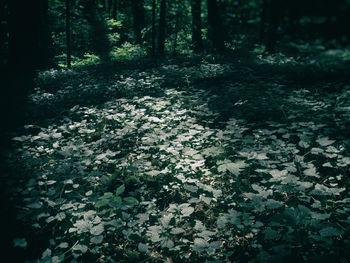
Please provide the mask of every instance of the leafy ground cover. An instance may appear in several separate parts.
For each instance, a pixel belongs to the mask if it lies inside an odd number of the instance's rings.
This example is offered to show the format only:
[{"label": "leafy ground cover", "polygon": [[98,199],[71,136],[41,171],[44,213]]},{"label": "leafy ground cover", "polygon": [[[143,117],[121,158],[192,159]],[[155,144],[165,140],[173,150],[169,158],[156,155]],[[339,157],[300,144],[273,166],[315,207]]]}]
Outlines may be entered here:
[{"label": "leafy ground cover", "polygon": [[348,262],[350,242],[350,193],[349,189],[350,141],[348,132],[350,116],[350,85],[345,79],[326,80],[318,71],[313,75],[320,77],[308,83],[294,77],[293,64],[303,68],[296,73],[303,74],[311,67],[281,56],[260,57],[256,64],[217,62],[213,59],[156,66],[143,70],[133,69],[119,71],[106,77],[90,70],[54,70],[43,72],[38,77],[36,89],[31,93],[27,108],[28,123],[13,135],[15,147],[5,156],[12,176],[6,183],[18,210],[17,218],[25,227],[25,231],[19,231],[12,243],[33,262],[327,262]]}]

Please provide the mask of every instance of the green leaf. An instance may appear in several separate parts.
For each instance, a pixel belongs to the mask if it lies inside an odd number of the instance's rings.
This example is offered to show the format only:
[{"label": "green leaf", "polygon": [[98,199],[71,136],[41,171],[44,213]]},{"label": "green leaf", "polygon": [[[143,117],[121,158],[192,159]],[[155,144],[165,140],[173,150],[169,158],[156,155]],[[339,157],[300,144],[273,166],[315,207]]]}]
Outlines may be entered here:
[{"label": "green leaf", "polygon": [[307,176],[317,177],[318,178],[319,176],[317,172],[315,167],[312,165],[307,168],[309,169],[304,170],[304,174]]},{"label": "green leaf", "polygon": [[216,156],[220,154],[224,153],[224,149],[220,147],[211,146],[213,147],[206,148],[202,153],[203,155],[208,156]]},{"label": "green leaf", "polygon": [[138,250],[142,253],[149,254],[149,252],[147,244],[141,243],[139,243],[138,246]]},{"label": "green leaf", "polygon": [[218,169],[218,172],[225,172],[227,171],[237,176],[239,175],[240,171],[246,167],[247,167],[247,164],[243,161],[232,162],[226,159],[226,160],[218,162],[219,165],[217,169]]},{"label": "green leaf", "polygon": [[162,248],[166,248],[170,249],[174,247],[174,242],[172,240],[168,239],[161,240],[161,244],[160,242]]},{"label": "green leaf", "polygon": [[203,231],[199,233],[198,232],[198,236],[204,238],[206,240],[208,240],[210,237],[215,235],[216,233],[213,231],[203,230],[205,231]]},{"label": "green leaf", "polygon": [[95,207],[98,208],[100,208],[104,206],[107,206],[109,204],[109,200],[107,199],[106,199],[102,198],[104,199],[100,199],[95,203]]},{"label": "green leaf", "polygon": [[35,203],[28,204],[27,207],[30,208],[34,209],[38,209],[42,207],[42,203],[40,202],[33,202]]},{"label": "green leaf", "polygon": [[329,218],[330,216],[330,214],[324,213],[325,214],[314,212],[312,212],[311,215],[312,218],[318,220],[324,220]]},{"label": "green leaf", "polygon": [[86,245],[77,244],[77,245],[73,247],[73,251],[79,251],[83,254],[87,252],[88,248]]},{"label": "green leaf", "polygon": [[68,248],[69,244],[67,242],[63,242],[59,244],[58,247],[63,249]]},{"label": "green leaf", "polygon": [[204,251],[209,247],[209,243],[205,240],[201,238],[195,238],[194,240],[194,244],[193,249],[194,251],[200,253]]},{"label": "green leaf", "polygon": [[149,236],[152,242],[158,242],[160,241],[160,237],[159,234],[160,234],[162,230],[161,226],[157,225],[153,226],[151,226],[149,227],[147,232],[147,236]]},{"label": "green leaf", "polygon": [[123,193],[125,189],[125,185],[123,184],[117,188],[115,194],[117,196],[118,196]]},{"label": "green leaf", "polygon": [[323,137],[316,140],[317,144],[318,143],[322,146],[328,146],[334,143],[336,141],[332,140],[328,140],[330,139],[327,137]]},{"label": "green leaf", "polygon": [[194,208],[189,206],[190,207],[184,207],[181,211],[182,215],[185,216],[189,216],[194,212]]},{"label": "green leaf", "polygon": [[171,213],[168,214],[163,216],[160,220],[160,221],[163,226],[163,227],[167,228],[169,226],[171,219],[175,216]]},{"label": "green leaf", "polygon": [[124,201],[125,202],[129,205],[134,206],[132,205],[136,205],[138,204],[138,200],[135,198],[130,196],[128,197],[127,197],[123,199]]},{"label": "green leaf", "polygon": [[60,208],[61,210],[65,210],[69,209],[73,207],[73,204],[71,203],[65,203],[67,204],[63,204]]},{"label": "green leaf", "polygon": [[210,242],[208,249],[209,254],[210,253],[214,253],[217,249],[219,249],[222,243],[222,241],[212,241],[214,242]]},{"label": "green leaf", "polygon": [[268,199],[266,203],[265,204],[268,210],[269,209],[276,209],[281,207],[284,205],[280,202],[272,199]]},{"label": "green leaf", "polygon": [[184,233],[186,231],[184,229],[177,227],[176,227],[171,230],[171,234],[175,235]]},{"label": "green leaf", "polygon": [[340,230],[336,228],[332,227],[326,227],[319,231],[320,235],[324,237],[328,237],[339,236],[343,234],[343,231]]},{"label": "green leaf", "polygon": [[102,234],[104,230],[104,227],[102,223],[99,224],[91,228],[90,233],[93,235],[97,236]]},{"label": "green leaf", "polygon": [[104,238],[104,236],[102,235],[98,235],[100,236],[95,236],[90,239],[90,242],[96,245],[97,245],[101,244]]},{"label": "green leaf", "polygon": [[122,198],[120,196],[116,196],[113,198],[113,202],[117,205],[120,205],[122,202]]},{"label": "green leaf", "polygon": [[15,247],[26,248],[28,244],[25,238],[16,238],[13,240],[14,246]]}]

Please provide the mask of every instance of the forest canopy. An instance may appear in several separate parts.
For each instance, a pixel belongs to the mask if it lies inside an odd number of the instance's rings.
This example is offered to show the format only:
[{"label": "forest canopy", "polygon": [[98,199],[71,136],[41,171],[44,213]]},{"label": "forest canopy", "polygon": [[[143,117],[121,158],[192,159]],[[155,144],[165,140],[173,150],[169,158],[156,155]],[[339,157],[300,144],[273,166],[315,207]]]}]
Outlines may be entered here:
[{"label": "forest canopy", "polygon": [[189,55],[195,52],[215,50],[218,52],[237,48],[238,43],[244,39],[245,45],[262,44],[266,51],[272,51],[281,41],[289,43],[288,48],[293,49],[302,40],[328,47],[338,47],[349,43],[348,20],[350,9],[349,1],[312,0],[308,1],[292,0],[281,1],[275,0],[210,0],[206,1],[196,0],[163,0],[140,0],[136,1],[126,0],[39,0],[34,2],[17,0],[10,1],[2,0],[0,8],[1,32],[1,66],[8,64],[19,67],[21,64],[34,67],[52,67],[72,65],[83,65],[107,61],[118,61],[148,55],[158,56],[174,54],[182,54]]}]

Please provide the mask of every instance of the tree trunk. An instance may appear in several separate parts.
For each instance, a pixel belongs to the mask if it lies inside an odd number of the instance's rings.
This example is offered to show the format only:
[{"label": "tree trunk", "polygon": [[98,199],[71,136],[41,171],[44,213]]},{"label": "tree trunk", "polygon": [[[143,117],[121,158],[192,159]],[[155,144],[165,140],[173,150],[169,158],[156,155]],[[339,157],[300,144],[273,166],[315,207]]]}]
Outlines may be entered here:
[{"label": "tree trunk", "polygon": [[36,68],[40,65],[42,58],[41,59],[42,54],[39,48],[39,41],[41,32],[40,23],[40,11],[43,4],[43,0],[30,1],[12,0],[8,1],[8,5],[10,13],[9,16],[9,62],[10,66],[15,68],[30,69]]},{"label": "tree trunk", "polygon": [[142,43],[142,36],[141,32],[145,25],[144,10],[144,1],[142,0],[131,0],[132,2],[133,20],[133,24],[135,39],[135,43],[140,44]]},{"label": "tree trunk", "polygon": [[[5,27],[5,23],[1,23],[4,21],[5,21],[5,0],[0,0],[0,49],[2,50],[5,43],[7,39],[7,34],[8,28]],[[6,57],[0,57],[0,61],[1,63],[5,61],[6,61]]]},{"label": "tree trunk", "polygon": [[176,14],[174,32],[173,49],[173,55],[175,55],[176,54],[177,42],[179,26],[180,10],[180,5],[178,1],[176,3],[177,7],[176,5]]},{"label": "tree trunk", "polygon": [[289,1],[287,2],[288,18],[288,28],[287,26],[288,32],[291,36],[295,36],[296,33],[299,32],[299,25],[297,22],[299,16],[298,14],[300,11],[299,6],[300,8],[298,1],[297,3],[294,1]]},{"label": "tree trunk", "polygon": [[202,35],[201,31],[202,27],[201,22],[201,0],[191,0],[191,4],[192,22],[192,44],[195,51],[198,51],[202,49]]},{"label": "tree trunk", "polygon": [[111,17],[112,17],[112,13],[111,15],[112,9],[112,0],[108,0],[108,16]]},{"label": "tree trunk", "polygon": [[161,0],[160,15],[159,22],[159,26],[158,45],[158,51],[160,56],[163,56],[164,54],[165,42],[166,21],[166,0]]},{"label": "tree trunk", "polygon": [[155,19],[156,19],[155,15],[156,11],[155,8],[156,10],[156,5],[155,0],[153,0],[152,3],[152,42],[151,40],[152,44],[152,48],[151,52],[152,56],[155,56],[156,48],[156,30]]},{"label": "tree trunk", "polygon": [[114,0],[113,3],[112,16],[114,20],[118,20],[117,19],[118,5],[117,7],[118,3],[118,0]]},{"label": "tree trunk", "polygon": [[9,11],[8,24],[8,31],[9,35],[8,42],[9,48],[8,50],[9,54],[8,69],[5,74],[6,79],[1,79],[1,88],[2,96],[0,96],[0,113],[6,113],[3,121],[1,116],[1,123],[6,127],[18,124],[18,120],[23,116],[21,112],[25,104],[28,91],[34,87],[34,70],[38,68],[44,56],[39,47],[40,35],[40,12],[43,1],[41,0],[31,1],[11,0],[7,2]]},{"label": "tree trunk", "polygon": [[260,44],[262,44],[264,40],[265,31],[266,19],[266,12],[268,7],[267,2],[267,0],[263,0],[262,8],[261,13],[260,29],[259,40]]},{"label": "tree trunk", "polygon": [[220,14],[218,9],[218,5],[216,0],[208,0],[207,2],[208,16],[208,34],[209,38],[212,42],[212,46],[217,50],[222,50],[224,49],[224,45],[223,26]]},{"label": "tree trunk", "polygon": [[103,11],[104,10],[106,10],[106,0],[102,0]]},{"label": "tree trunk", "polygon": [[70,1],[72,0],[66,0],[66,41],[67,63],[67,67],[70,68],[71,66],[71,34],[70,36],[71,30],[71,21],[70,12],[71,14],[70,5]]},{"label": "tree trunk", "polygon": [[40,16],[39,35],[38,34],[39,42],[40,58],[39,62],[40,64],[39,66],[43,68],[50,64],[50,53],[51,37],[50,30],[48,22],[48,0],[41,0],[40,12]]},{"label": "tree trunk", "polygon": [[269,20],[267,41],[266,45],[266,49],[269,53],[274,51],[277,39],[277,33],[279,25],[280,19],[280,0],[270,0],[270,9]]}]

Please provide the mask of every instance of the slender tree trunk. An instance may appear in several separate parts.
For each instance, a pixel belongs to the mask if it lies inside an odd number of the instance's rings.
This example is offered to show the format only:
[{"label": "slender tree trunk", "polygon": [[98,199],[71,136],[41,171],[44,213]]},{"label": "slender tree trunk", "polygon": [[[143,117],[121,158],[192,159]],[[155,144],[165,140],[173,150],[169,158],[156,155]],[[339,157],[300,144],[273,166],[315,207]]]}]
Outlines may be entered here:
[{"label": "slender tree trunk", "polygon": [[40,58],[39,62],[41,67],[43,68],[49,65],[50,57],[50,50],[51,39],[50,30],[48,22],[48,0],[41,0],[40,13],[40,24],[39,26],[40,28],[38,37],[39,39]]},{"label": "slender tree trunk", "polygon": [[135,39],[135,42],[139,44],[142,42],[142,36],[141,32],[145,25],[144,10],[144,1],[142,0],[130,0],[132,1],[133,19],[133,23]]},{"label": "slender tree trunk", "polygon": [[[8,28],[7,30],[2,22],[3,21],[5,21],[5,0],[0,0],[0,49],[2,49],[4,44],[5,44],[7,36],[6,37]],[[2,60],[5,58],[1,57],[0,58]]]},{"label": "slender tree trunk", "polygon": [[267,0],[263,0],[263,3],[261,13],[260,29],[259,40],[260,44],[262,44],[264,40],[265,31],[266,19],[266,14],[268,6]]},{"label": "slender tree trunk", "polygon": [[296,32],[300,31],[299,30],[297,21],[298,15],[298,10],[299,4],[294,1],[288,1],[287,4],[288,4],[287,8],[288,12],[288,26],[287,26],[289,34],[292,36],[295,36]]},{"label": "slender tree trunk", "polygon": [[111,15],[112,9],[112,0],[108,0],[108,16],[111,17],[112,17],[112,13]]},{"label": "slender tree trunk", "polygon": [[107,5],[106,7],[106,1],[108,0],[102,0],[103,10],[106,10]]},{"label": "slender tree trunk", "polygon": [[10,12],[9,17],[9,62],[13,68],[29,69],[36,68],[40,59],[39,41],[40,27],[40,8],[42,4],[42,0],[33,1],[9,0],[8,4]]},{"label": "slender tree trunk", "polygon": [[113,5],[112,16],[114,20],[117,20],[117,16],[118,6],[117,7],[118,3],[118,0],[114,0],[113,3]]},{"label": "slender tree trunk", "polygon": [[156,19],[155,15],[156,11],[155,8],[156,10],[156,5],[155,0],[153,0],[152,3],[152,42],[151,40],[152,44],[152,51],[151,49],[152,56],[155,56],[156,48],[156,30],[155,19]]},{"label": "slender tree trunk", "polygon": [[159,26],[158,45],[158,51],[160,56],[163,56],[164,54],[165,42],[166,21],[166,0],[161,0],[160,15],[159,22]]},{"label": "slender tree trunk", "polygon": [[70,1],[72,0],[66,0],[66,41],[67,63],[67,67],[70,68],[71,66],[71,29],[71,22],[70,11],[71,13],[70,6]]},{"label": "slender tree trunk", "polygon": [[198,50],[202,49],[202,35],[201,31],[202,27],[201,22],[201,0],[191,0],[191,4],[192,22],[192,44],[195,51],[200,51]]},{"label": "slender tree trunk", "polygon": [[212,46],[217,50],[223,50],[224,48],[223,24],[222,23],[221,16],[218,9],[218,5],[216,0],[208,0],[207,4],[208,12],[208,32],[209,38],[212,42]]},{"label": "slender tree trunk", "polygon": [[177,42],[179,27],[178,29],[179,25],[180,8],[180,6],[179,2],[176,2],[177,5],[176,10],[175,26],[174,31],[175,31],[173,45],[173,55],[175,55],[176,54]]},{"label": "slender tree trunk", "polygon": [[277,33],[279,25],[280,19],[280,0],[271,0],[270,4],[270,8],[269,21],[267,41],[266,45],[266,49],[269,53],[274,51],[277,39]]}]

